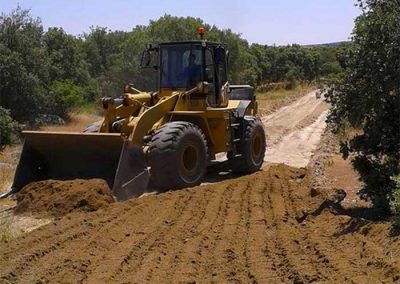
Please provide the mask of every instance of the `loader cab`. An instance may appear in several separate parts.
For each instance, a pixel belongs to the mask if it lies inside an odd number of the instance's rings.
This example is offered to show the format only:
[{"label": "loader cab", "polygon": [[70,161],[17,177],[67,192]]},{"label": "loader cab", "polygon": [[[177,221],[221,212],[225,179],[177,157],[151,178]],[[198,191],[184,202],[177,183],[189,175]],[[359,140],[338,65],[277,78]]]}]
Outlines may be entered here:
[{"label": "loader cab", "polygon": [[[159,61],[156,67],[159,73],[159,84],[161,96],[169,95],[174,91],[180,91],[192,89],[200,82],[208,82],[208,86],[207,104],[212,107],[223,107],[227,105],[227,99],[224,99],[223,93],[228,91],[227,76],[227,68],[226,51],[225,47],[218,43],[210,42],[202,40],[197,41],[175,42],[159,44],[157,48],[153,48],[153,51],[157,52]],[[149,62],[147,58],[152,58],[148,53],[143,53],[147,55],[142,58],[142,65]]]}]

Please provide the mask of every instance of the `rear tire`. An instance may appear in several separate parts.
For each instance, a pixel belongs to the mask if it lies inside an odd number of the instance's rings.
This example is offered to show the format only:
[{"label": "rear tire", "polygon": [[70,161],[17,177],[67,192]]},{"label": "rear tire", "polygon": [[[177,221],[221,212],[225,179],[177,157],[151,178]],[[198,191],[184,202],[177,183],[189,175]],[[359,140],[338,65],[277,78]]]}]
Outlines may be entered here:
[{"label": "rear tire", "polygon": [[195,186],[200,184],[206,171],[208,151],[205,136],[200,128],[194,124],[187,122],[178,121],[168,123],[164,125],[153,134],[148,153],[148,163],[150,167],[150,187],[154,189],[165,191],[165,190],[182,188]]},{"label": "rear tire", "polygon": [[242,173],[247,174],[255,172],[259,170],[262,166],[264,161],[266,145],[266,138],[264,129],[263,124],[259,118],[251,116],[245,116],[243,123],[243,131],[242,140],[238,148],[240,156],[235,158],[229,157],[232,162],[232,171],[236,173]]}]

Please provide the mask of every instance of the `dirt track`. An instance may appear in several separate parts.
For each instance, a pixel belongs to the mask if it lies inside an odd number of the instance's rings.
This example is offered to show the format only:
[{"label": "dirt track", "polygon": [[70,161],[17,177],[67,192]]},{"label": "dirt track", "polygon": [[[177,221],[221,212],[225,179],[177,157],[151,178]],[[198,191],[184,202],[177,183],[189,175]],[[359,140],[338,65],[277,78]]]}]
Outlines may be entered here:
[{"label": "dirt track", "polygon": [[319,216],[309,217],[300,224],[298,218],[304,210],[311,212],[322,202],[322,196],[310,198],[309,179],[305,171],[281,165],[271,167],[268,171],[216,184],[154,196],[148,196],[138,200],[116,204],[93,213],[73,213],[10,243],[0,246],[0,274],[5,283],[11,282],[26,283],[54,281],[94,283],[139,283],[143,282],[166,283],[176,282],[191,283],[221,282],[286,283],[332,282],[339,283],[377,283],[385,279],[388,283],[400,281],[399,244],[387,238],[388,228],[385,224],[371,225],[367,222],[356,221],[346,216],[335,216],[326,209]]},{"label": "dirt track", "polygon": [[318,145],[321,136],[326,126],[325,121],[329,106],[321,99],[316,98],[316,90],[302,97],[293,103],[288,105],[269,115],[262,118],[263,123],[265,124],[267,136],[267,149],[265,159],[266,162],[277,163],[284,163],[291,166],[298,167],[306,167],[314,151]]}]

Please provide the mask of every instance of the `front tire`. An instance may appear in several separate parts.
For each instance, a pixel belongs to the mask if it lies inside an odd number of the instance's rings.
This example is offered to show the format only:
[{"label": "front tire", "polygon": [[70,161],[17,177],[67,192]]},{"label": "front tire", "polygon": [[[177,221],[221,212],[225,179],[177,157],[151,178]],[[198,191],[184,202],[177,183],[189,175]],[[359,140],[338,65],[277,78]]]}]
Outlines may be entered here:
[{"label": "front tire", "polygon": [[150,167],[150,187],[162,191],[195,186],[200,184],[206,171],[208,152],[205,136],[199,127],[189,122],[178,121],[168,123],[164,125],[153,134],[148,153],[148,163]]}]

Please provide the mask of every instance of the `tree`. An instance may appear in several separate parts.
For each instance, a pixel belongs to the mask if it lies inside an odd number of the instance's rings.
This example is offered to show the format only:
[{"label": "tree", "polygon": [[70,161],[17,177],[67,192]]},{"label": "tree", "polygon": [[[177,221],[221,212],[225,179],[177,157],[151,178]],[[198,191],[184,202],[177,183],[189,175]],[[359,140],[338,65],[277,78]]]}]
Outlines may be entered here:
[{"label": "tree", "polygon": [[343,142],[342,151],[345,157],[353,156],[353,165],[358,171],[365,184],[362,194],[373,201],[375,205],[387,209],[396,192],[400,190],[395,181],[400,172],[400,6],[398,0],[367,0],[358,2],[363,14],[356,19],[352,45],[347,47],[346,59],[342,63],[346,68],[340,79],[334,83],[326,96],[332,107],[328,120],[335,125],[337,131],[344,128],[346,123],[355,128],[362,129],[357,135]]},{"label": "tree", "polygon": [[42,45],[41,39],[43,31],[40,20],[31,18],[27,10],[23,10],[19,7],[8,15],[1,14],[0,19],[0,106],[10,109],[12,117],[19,120],[28,120],[41,108],[43,100],[41,96],[42,86],[48,79],[48,63]]},{"label": "tree", "polygon": [[3,146],[11,144],[12,140],[12,136],[16,126],[15,122],[12,119],[10,115],[9,111],[1,107],[0,108],[0,148],[1,150]]},{"label": "tree", "polygon": [[49,66],[49,81],[64,80],[70,80],[77,84],[86,84],[89,80],[90,76],[88,71],[86,62],[84,60],[82,52],[79,49],[79,39],[78,39],[71,35],[66,34],[62,28],[49,28],[47,32],[44,34],[43,39],[50,63]]},{"label": "tree", "polygon": [[[229,81],[233,84],[250,84],[256,86],[265,82],[290,81],[294,83],[305,80],[312,81],[319,77],[322,69],[324,73],[337,72],[336,58],[323,61],[320,49],[308,49],[297,45],[284,47],[275,47],[256,45],[249,46],[247,41],[229,29],[222,29],[209,25],[199,18],[166,15],[143,26],[136,26],[130,32],[112,31],[105,27],[92,27],[89,33],[79,37],[67,34],[62,28],[50,28],[44,33],[40,19],[35,19],[30,16],[29,11],[18,8],[9,14],[0,14],[0,106],[9,109],[12,117],[21,122],[33,122],[37,116],[48,114],[56,114],[67,118],[69,109],[80,103],[92,103],[98,100],[100,96],[116,96],[121,94],[123,85],[127,83],[132,83],[141,90],[156,90],[158,86],[156,70],[140,68],[140,57],[147,43],[156,44],[162,42],[191,40],[200,38],[196,33],[197,27],[205,26],[207,40],[220,42],[226,46],[229,51],[229,67],[228,71]],[[325,64],[323,69],[320,64]]]}]

